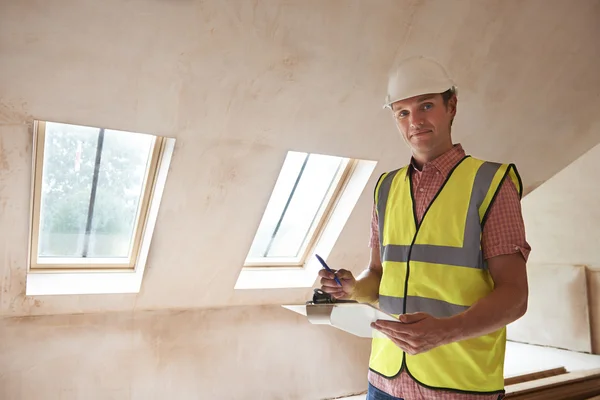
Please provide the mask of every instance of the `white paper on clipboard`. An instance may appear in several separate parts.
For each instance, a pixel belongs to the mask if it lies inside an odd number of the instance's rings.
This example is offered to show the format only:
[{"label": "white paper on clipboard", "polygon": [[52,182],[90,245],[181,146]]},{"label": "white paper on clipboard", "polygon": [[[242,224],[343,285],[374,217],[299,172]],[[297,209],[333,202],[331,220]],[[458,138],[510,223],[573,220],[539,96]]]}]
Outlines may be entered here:
[{"label": "white paper on clipboard", "polygon": [[399,321],[395,317],[369,304],[359,303],[335,303],[331,304],[283,305],[283,307],[306,316],[311,323],[316,324],[324,324],[329,325],[359,337],[367,338],[380,337],[381,334],[370,326],[373,321],[380,320]]}]

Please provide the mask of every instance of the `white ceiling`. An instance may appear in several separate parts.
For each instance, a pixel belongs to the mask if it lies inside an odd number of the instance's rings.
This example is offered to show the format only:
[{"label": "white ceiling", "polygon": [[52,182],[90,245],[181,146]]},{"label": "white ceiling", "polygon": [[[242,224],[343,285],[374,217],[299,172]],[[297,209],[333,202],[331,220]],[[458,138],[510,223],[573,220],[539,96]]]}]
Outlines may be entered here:
[{"label": "white ceiling", "polygon": [[[233,291],[234,285],[287,150],[297,150],[376,160],[380,163],[330,256],[331,265],[359,270],[366,266],[372,187],[379,173],[406,163],[409,154],[382,105],[388,71],[397,60],[415,54],[431,55],[447,65],[459,86],[460,95],[453,136],[474,156],[517,164],[529,192],[600,141],[600,45],[600,2],[591,0],[455,1],[196,1],[134,0],[37,2],[0,0],[0,311],[3,316],[143,309],[206,307],[246,304],[278,304],[306,300],[310,290]],[[159,134],[178,139],[140,295],[24,297],[31,163],[31,120],[40,119]]]}]

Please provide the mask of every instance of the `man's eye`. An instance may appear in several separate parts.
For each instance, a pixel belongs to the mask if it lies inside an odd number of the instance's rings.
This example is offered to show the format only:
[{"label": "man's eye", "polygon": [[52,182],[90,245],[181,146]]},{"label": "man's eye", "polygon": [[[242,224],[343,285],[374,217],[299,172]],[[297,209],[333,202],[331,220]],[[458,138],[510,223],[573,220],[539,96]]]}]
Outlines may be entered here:
[{"label": "man's eye", "polygon": [[397,113],[397,118],[403,118],[407,116],[408,114],[408,112],[404,111],[400,111],[402,112]]},{"label": "man's eye", "polygon": [[427,110],[433,107],[433,104],[429,103],[427,103],[423,105],[423,109],[426,110]]}]

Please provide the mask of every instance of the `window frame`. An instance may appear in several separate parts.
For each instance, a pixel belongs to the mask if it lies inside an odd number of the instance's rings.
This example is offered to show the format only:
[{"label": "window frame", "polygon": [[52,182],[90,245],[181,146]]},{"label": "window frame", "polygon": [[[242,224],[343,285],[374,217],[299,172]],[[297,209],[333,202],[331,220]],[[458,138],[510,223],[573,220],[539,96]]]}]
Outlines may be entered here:
[{"label": "window frame", "polygon": [[[326,222],[313,250],[317,254],[327,260],[350,217],[369,183],[376,184],[371,180],[380,175],[374,173],[378,162],[373,160],[358,159],[355,168],[352,172],[335,205],[329,218]],[[234,290],[278,289],[301,288],[314,288],[315,282],[318,278],[318,271],[323,268],[317,258],[312,256],[307,258],[303,268],[287,267],[272,267],[264,268],[242,267],[234,286]]]},{"label": "window frame", "polygon": [[[166,138],[152,134],[153,141],[144,178],[140,199],[133,231],[128,262],[124,262],[120,259],[92,257],[88,258],[91,262],[81,263],[82,257],[74,258],[58,257],[49,262],[39,262],[39,241],[40,229],[41,195],[45,147],[46,129],[46,123],[51,121],[35,120],[33,127],[33,167],[31,220],[29,244],[29,261],[27,267],[29,273],[48,272],[80,272],[135,271],[139,259],[142,240],[147,223],[149,208],[153,199],[158,170],[165,148]],[[77,126],[83,125],[70,124]],[[98,127],[92,128],[103,129]]]},{"label": "window frame", "polygon": [[[358,164],[359,160],[345,157],[338,157],[342,159],[342,165],[336,173],[334,180],[337,182],[327,192],[323,199],[327,203],[320,207],[315,215],[319,220],[312,224],[307,233],[310,238],[304,241],[300,250],[300,256],[296,257],[272,257],[269,261],[269,257],[251,257],[247,256],[242,267],[253,269],[270,269],[277,268],[300,269],[304,268],[307,260],[314,250],[340,198],[352,175]],[[260,222],[253,236],[256,237],[260,224]],[[268,204],[263,213],[263,218],[267,211]],[[317,153],[306,153],[309,155]]]}]

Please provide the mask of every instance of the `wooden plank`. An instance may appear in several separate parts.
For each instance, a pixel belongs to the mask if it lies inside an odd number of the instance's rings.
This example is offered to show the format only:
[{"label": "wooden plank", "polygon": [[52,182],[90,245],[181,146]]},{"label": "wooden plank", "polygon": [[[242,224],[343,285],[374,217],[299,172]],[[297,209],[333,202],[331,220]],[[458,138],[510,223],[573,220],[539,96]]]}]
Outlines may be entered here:
[{"label": "wooden plank", "polygon": [[591,370],[577,371],[546,378],[514,384],[506,386],[506,399],[519,400],[584,400],[596,395],[600,395],[600,368]]},{"label": "wooden plank", "polygon": [[557,367],[559,368],[554,368],[520,375],[512,377],[505,378],[504,382],[505,386],[512,385],[519,383],[555,376],[567,373],[565,367]]},{"label": "wooden plank", "polygon": [[592,343],[592,353],[596,354],[600,354],[600,269],[596,268],[587,267],[587,277],[590,313],[590,324]]},{"label": "wooden plank", "polygon": [[583,380],[593,378],[600,377],[600,368],[585,370],[573,371],[566,374],[540,379],[536,381],[530,381],[506,386],[506,393],[520,393],[538,389],[538,388],[543,387],[558,386]]},{"label": "wooden plank", "polygon": [[505,399],[514,400],[586,400],[593,396],[600,394],[600,379],[593,379],[589,381],[583,381],[576,383],[553,388],[549,388],[525,394],[505,396]]}]

